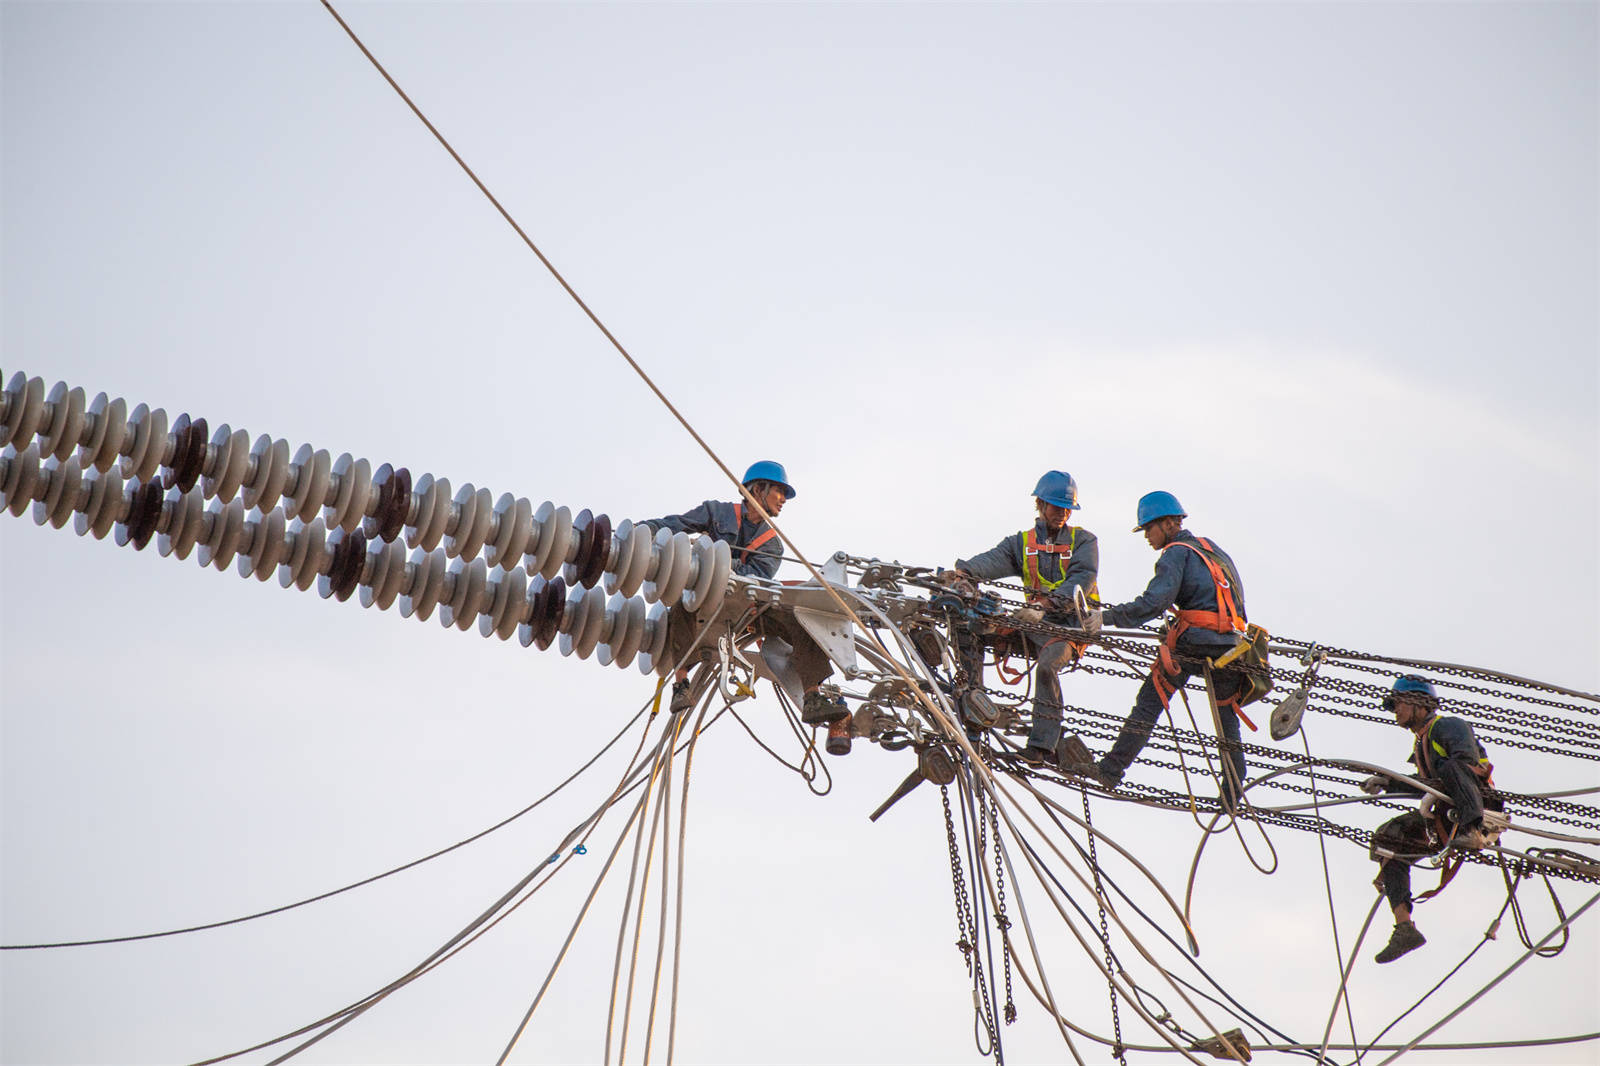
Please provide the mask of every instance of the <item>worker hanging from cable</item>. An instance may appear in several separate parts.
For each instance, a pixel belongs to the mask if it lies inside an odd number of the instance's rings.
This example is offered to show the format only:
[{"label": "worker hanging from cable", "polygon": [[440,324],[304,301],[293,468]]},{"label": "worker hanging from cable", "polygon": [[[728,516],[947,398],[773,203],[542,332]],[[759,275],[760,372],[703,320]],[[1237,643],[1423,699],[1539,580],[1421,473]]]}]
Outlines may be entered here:
[{"label": "worker hanging from cable", "polygon": [[[1076,481],[1066,472],[1051,470],[1041,475],[1033,491],[1037,515],[1033,527],[1005,538],[995,548],[968,559],[957,559],[951,578],[956,583],[1022,576],[1028,605],[1032,618],[1061,625],[1078,625],[1073,593],[1078,590],[1097,604],[1098,545],[1094,533],[1069,524],[1070,513],[1080,507]],[[1079,647],[1061,638],[1028,632],[1001,639],[1036,656],[1032,729],[1023,756],[1029,764],[1055,763],[1061,735],[1062,701],[1058,671],[1076,659]],[[955,635],[968,686],[982,687],[984,638],[958,627]]]},{"label": "worker hanging from cable", "polygon": [[[729,543],[733,550],[733,574],[771,580],[781,564],[782,545],[771,525],[742,502],[706,501],[684,513],[644,521],[651,529],[704,534]],[[777,636],[792,649],[790,661],[799,677],[804,691],[802,718],[808,724],[831,724],[849,716],[842,698],[819,693],[819,688],[832,672],[831,662],[814,640],[790,617],[767,610],[754,624],[763,637]],[[680,605],[674,605],[669,619],[668,646],[672,661],[682,663],[675,679],[671,707],[674,712],[687,709],[691,702],[687,657],[691,653],[698,635],[693,617]],[[796,493],[782,464],[762,459],[750,465],[741,480],[745,488],[773,518]],[[703,646],[694,658],[709,658],[714,649]]]},{"label": "worker hanging from cable", "polygon": [[1232,809],[1247,770],[1240,745],[1239,706],[1249,684],[1242,665],[1214,668],[1211,661],[1221,662],[1238,647],[1248,630],[1243,589],[1235,563],[1212,542],[1181,528],[1186,513],[1173,494],[1156,490],[1138,500],[1135,532],[1142,532],[1149,546],[1159,553],[1152,580],[1136,600],[1092,612],[1084,627],[1093,634],[1104,625],[1134,628],[1172,608],[1175,616],[1166,623],[1158,655],[1111,750],[1097,762],[1076,762],[1065,769],[1114,788],[1143,748],[1154,725],[1174,694],[1193,674],[1205,669],[1210,677],[1222,752],[1222,803]]},{"label": "worker hanging from cable", "polygon": [[[1503,810],[1499,797],[1487,798],[1484,791],[1492,788],[1492,766],[1467,720],[1438,715],[1440,702],[1432,683],[1418,675],[1400,676],[1382,702],[1383,710],[1393,712],[1397,725],[1412,731],[1415,737],[1411,760],[1416,778],[1449,796],[1451,807],[1443,812],[1434,806],[1429,817],[1413,810],[1388,821],[1373,833],[1371,856],[1381,864],[1375,885],[1388,898],[1396,923],[1388,944],[1374,957],[1378,963],[1388,963],[1425,944],[1425,939],[1412,920],[1411,862],[1448,846],[1477,850],[1498,840],[1499,831],[1485,829],[1485,809]],[[1370,794],[1426,795],[1422,790],[1386,775],[1375,775],[1362,782],[1361,789]],[[1450,869],[1439,887],[1448,882]]]}]

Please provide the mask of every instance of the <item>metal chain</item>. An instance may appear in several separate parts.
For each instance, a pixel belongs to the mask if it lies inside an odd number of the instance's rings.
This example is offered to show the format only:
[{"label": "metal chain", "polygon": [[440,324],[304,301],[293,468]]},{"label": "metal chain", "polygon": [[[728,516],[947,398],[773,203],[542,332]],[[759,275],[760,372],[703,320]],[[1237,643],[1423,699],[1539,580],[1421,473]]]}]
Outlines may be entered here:
[{"label": "metal chain", "polygon": [[[1599,813],[1592,808],[1554,798],[1530,796],[1497,790],[1485,794],[1506,800],[1509,814],[1531,814],[1542,820],[1591,830],[1600,829]],[[1153,730],[1146,749],[1182,753],[1181,743],[1198,744],[1216,752],[1216,739],[1208,734],[1158,724]],[[1110,739],[1115,736],[1115,728],[1101,729],[1088,718],[1102,718],[1108,723],[1119,720],[1115,716],[1070,705],[1064,705],[1063,722],[1082,734],[1095,738]],[[1330,784],[1357,785],[1361,776],[1339,776],[1351,772],[1338,760],[1312,759],[1309,766],[1318,769],[1318,779]],[[1240,749],[1260,762],[1281,764],[1301,760],[1281,750],[1260,745],[1242,744]],[[1333,798],[1346,793],[1296,785],[1282,778],[1276,778],[1260,786],[1319,797]],[[1143,755],[1140,762],[1157,768],[1179,770],[1179,764]],[[1409,809],[1406,804],[1374,800],[1375,805],[1398,810]],[[985,689],[991,694],[1005,696],[1001,691]],[[1298,769],[1296,775],[1308,774],[1308,769]]]},{"label": "metal chain", "polygon": [[[1581,828],[1592,832],[1600,827],[1594,809],[1552,798],[1527,796],[1495,790],[1494,794],[1507,801],[1508,813],[1530,815],[1540,820]],[[1339,826],[1332,822],[1311,820],[1303,822],[1291,811],[1273,817],[1280,824],[1342,837],[1365,847],[1370,841],[1370,832],[1363,830]],[[1178,740],[1215,744],[1214,739],[1195,732],[1159,726],[1147,748],[1179,753]],[[1350,772],[1337,762],[1317,758],[1310,764],[1319,768],[1317,779],[1332,784],[1356,785],[1357,777],[1337,776],[1336,771]],[[1164,801],[1172,800],[1170,805],[1187,809],[1188,795],[1125,782],[1120,788]],[[1284,778],[1276,778],[1258,786],[1317,797],[1336,797],[1339,793],[1312,786],[1299,785]],[[1024,771],[1008,763],[1004,770],[1059,785],[1063,783],[1059,777],[1035,771]],[[1411,803],[1374,799],[1367,806],[1400,811],[1411,810]],[[1178,771],[1178,763],[1145,755],[1140,762],[1159,769]],[[1284,761],[1284,754],[1275,750],[1246,745],[1246,751]],[[1080,728],[1089,735],[1109,737],[1111,732]],[[1591,880],[1583,876],[1572,876],[1563,871],[1556,875],[1578,880]],[[1566,812],[1578,816],[1570,818],[1555,812]],[[1309,773],[1303,768],[1295,771],[1296,775]]]},{"label": "metal chain", "polygon": [[[989,996],[978,946],[978,929],[961,863],[961,849],[957,839],[947,786],[941,785],[940,790],[947,836],[958,925],[958,940],[955,944],[963,953],[969,975],[974,982],[975,1034],[980,1023],[987,1027],[991,1042],[990,1050],[986,1053],[980,1043],[978,1050],[982,1055],[997,1054],[999,1046],[998,1029],[994,1024],[992,1002]],[[977,1001],[981,993],[982,1005]]]},{"label": "metal chain", "polygon": [[[1560,692],[1559,688],[1528,679],[1509,680],[1492,672],[1461,666],[1428,667],[1429,675],[1444,678],[1463,678],[1502,686],[1507,689],[1524,691],[1505,692],[1452,681],[1441,682],[1448,687],[1483,695],[1514,699],[1519,702],[1600,717],[1600,706],[1591,706],[1532,695],[1529,691]],[[1384,657],[1274,636],[1275,642],[1307,648],[1314,647],[1327,656],[1328,663],[1345,669],[1387,675],[1404,664]],[[1005,624],[1011,628],[1051,636],[1084,637],[1082,630],[1057,623],[1007,618]],[[1098,645],[1153,659],[1148,643],[1103,635],[1096,638]],[[1301,671],[1297,665],[1270,667],[1270,673],[1277,680],[1298,682]],[[1388,690],[1382,686],[1370,685],[1336,679],[1334,684],[1350,686],[1352,691],[1365,691],[1380,698]],[[1025,592],[1024,586],[1001,582],[984,582],[993,587]],[[1139,676],[1124,670],[1094,670],[1124,676]],[[1558,720],[1546,723],[1554,727],[1568,725]],[[1153,635],[1158,631],[1146,625],[1141,628]],[[1085,655],[1097,654],[1091,645]],[[1481,710],[1483,705],[1462,701]]]},{"label": "metal chain", "polygon": [[[980,1018],[990,1037],[990,1054],[994,1055],[997,1064],[1004,1063],[999,1025],[995,1014],[992,991],[992,976],[985,971],[981,954],[973,950],[975,985],[981,998]],[[980,792],[975,795],[972,857],[974,866],[972,891],[975,896],[982,891],[982,867],[987,851],[987,815],[984,795]],[[988,934],[987,915],[985,907],[985,917],[982,932]],[[974,943],[976,946],[978,928],[974,920]],[[977,899],[978,908],[983,908],[983,899]],[[992,935],[989,943],[992,951]]]},{"label": "metal chain", "polygon": [[1089,856],[1098,906],[1101,937],[1105,953],[1111,1014],[1113,1022],[1114,1044],[1110,1051],[1123,1065],[1127,1066],[1126,1054],[1122,1038],[1117,992],[1112,971],[1119,968],[1111,947],[1103,887],[1097,855],[1096,838],[1092,825],[1089,792],[1085,789],[1082,793],[1084,817],[1088,840]]},{"label": "metal chain", "polygon": [[997,804],[991,803],[989,807],[989,819],[994,846],[998,906],[996,912],[996,923],[1001,931],[1005,998],[1003,1013],[1005,1024],[1009,1026],[1015,1022],[1017,1015],[1013,994],[1011,949],[1009,934],[1011,923],[1006,913],[1006,900],[1003,862],[997,814]]},{"label": "metal chain", "polygon": [[[1321,834],[1356,844],[1363,850],[1370,849],[1372,832],[1354,827],[1343,826],[1323,818],[1318,819],[1290,812],[1274,812],[1256,808],[1252,814],[1264,823]],[[1177,810],[1187,810],[1191,799],[1185,794],[1131,782],[1124,782],[1118,788],[1149,804]],[[1556,867],[1540,870],[1552,877],[1600,885],[1600,867],[1593,872]],[[1008,765],[1005,772],[1030,778],[1040,782],[1055,785],[1063,784],[1062,779],[1031,769]],[[1455,853],[1463,860],[1489,866],[1498,866],[1499,856],[1495,852],[1462,851]],[[1405,805],[1378,801],[1376,805],[1402,810],[1411,809]],[[1295,791],[1310,793],[1310,789],[1290,786]]]},{"label": "metal chain", "polygon": [[975,951],[975,934],[971,934],[974,924],[960,860],[960,850],[957,842],[947,785],[941,785],[940,789],[950,857],[958,927],[958,940],[955,945],[963,952],[969,975],[973,972],[973,958]]},{"label": "metal chain", "polygon": [[[1393,667],[1410,667],[1405,663],[1391,658],[1345,649],[1331,647],[1274,635],[1275,642],[1309,648],[1315,646],[1331,659],[1344,660],[1340,665],[1367,669],[1379,673],[1392,672]],[[1468,667],[1439,664],[1427,668],[1430,675],[1459,677],[1516,687],[1548,692],[1561,692],[1558,687],[1530,679],[1508,680],[1492,672]],[[1595,709],[1530,696],[1524,698],[1529,702],[1565,709],[1571,709],[1593,714],[1600,714],[1600,708]],[[1387,663],[1390,667],[1355,667],[1357,663]]]}]

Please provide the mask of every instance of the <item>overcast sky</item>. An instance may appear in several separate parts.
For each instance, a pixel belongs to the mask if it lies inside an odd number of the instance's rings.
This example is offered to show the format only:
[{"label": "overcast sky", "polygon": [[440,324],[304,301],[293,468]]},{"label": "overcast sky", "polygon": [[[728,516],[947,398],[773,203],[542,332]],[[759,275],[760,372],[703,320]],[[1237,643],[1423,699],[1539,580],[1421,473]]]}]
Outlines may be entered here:
[{"label": "overcast sky", "polygon": [[[935,565],[984,549],[1030,521],[1032,483],[1050,467],[1076,475],[1109,600],[1133,598],[1153,559],[1130,525],[1138,496],[1167,488],[1240,564],[1253,618],[1278,633],[1363,650],[1472,663],[1600,691],[1600,113],[1596,4],[573,4],[348,4],[351,25],[730,466],[779,458],[800,490],[782,525],[813,560],[838,549]],[[317,4],[27,4],[0,9],[0,366],[313,446],[624,518],[676,512],[732,490]],[[459,840],[529,803],[587,759],[651,694],[646,678],[281,589],[7,517],[0,521],[0,939],[7,943],[127,934],[233,917],[336,887]],[[937,792],[925,786],[875,825],[865,818],[910,769],[909,759],[860,744],[821,801],[734,727],[716,727],[695,760],[678,1052],[681,1062],[975,1062]],[[148,943],[0,957],[0,1060],[18,1063],[187,1062],[270,1038],[367,994],[432,950],[551,850],[620,772],[613,759],[555,805],[463,852],[329,903],[223,931]],[[1208,849],[1196,892],[1202,959],[1242,1001],[1305,1040],[1320,1036],[1337,983],[1318,848],[1278,830],[1279,872],[1262,877],[1230,841]],[[589,886],[580,866],[463,955],[317,1047],[307,1062],[492,1062],[530,1001]],[[1417,914],[1430,947],[1380,971],[1365,947],[1352,984],[1357,1031],[1370,1036],[1473,947],[1504,900],[1495,872],[1475,865]],[[1441,1039],[1553,1036],[1600,1030],[1600,941],[1592,911],[1563,956],[1529,964]],[[598,901],[516,1061],[599,1060],[621,888]],[[1185,817],[1098,805],[1105,824],[1180,892],[1199,833]],[[1508,923],[1459,978],[1395,1033],[1406,1040],[1521,954]],[[1076,1021],[1109,1029],[1104,980],[1060,937],[1053,979]],[[1314,753],[1402,763],[1403,732],[1306,720]],[[1329,841],[1336,907],[1346,951],[1373,896],[1365,852]],[[1595,784],[1594,766],[1495,751],[1498,783],[1515,792]],[[1014,1062],[1065,1060],[1042,1009],[1021,1000],[1006,1046]],[[1418,1061],[1593,1063],[1592,1044]],[[1134,688],[1067,678],[1067,700],[1122,712]],[[746,716],[774,744],[784,739],[768,694]],[[1535,935],[1553,920],[1540,884],[1522,891]],[[1569,912],[1591,893],[1559,882]]]}]

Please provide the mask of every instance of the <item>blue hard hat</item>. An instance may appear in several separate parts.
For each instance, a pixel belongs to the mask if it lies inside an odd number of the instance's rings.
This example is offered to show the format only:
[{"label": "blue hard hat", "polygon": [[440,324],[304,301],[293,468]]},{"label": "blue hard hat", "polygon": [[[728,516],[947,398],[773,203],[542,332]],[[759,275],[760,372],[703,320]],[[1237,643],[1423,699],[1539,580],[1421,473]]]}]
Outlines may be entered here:
[{"label": "blue hard hat", "polygon": [[1432,683],[1421,676],[1408,674],[1398,677],[1392,686],[1390,694],[1383,699],[1382,706],[1387,711],[1392,711],[1396,702],[1396,697],[1405,696],[1417,697],[1422,702],[1436,707],[1440,701]]},{"label": "blue hard hat", "polygon": [[1041,476],[1033,492],[1033,496],[1050,504],[1070,510],[1079,509],[1077,484],[1071,475],[1063,471],[1051,470]]},{"label": "blue hard hat", "polygon": [[1163,491],[1153,491],[1142,496],[1138,502],[1136,524],[1133,531],[1140,532],[1150,523],[1163,517],[1187,517],[1186,512],[1173,494]]},{"label": "blue hard hat", "polygon": [[741,483],[747,485],[754,481],[764,480],[780,485],[784,490],[786,499],[792,499],[797,495],[796,490],[789,483],[785,469],[780,463],[769,460],[761,460],[754,463],[746,470]]}]

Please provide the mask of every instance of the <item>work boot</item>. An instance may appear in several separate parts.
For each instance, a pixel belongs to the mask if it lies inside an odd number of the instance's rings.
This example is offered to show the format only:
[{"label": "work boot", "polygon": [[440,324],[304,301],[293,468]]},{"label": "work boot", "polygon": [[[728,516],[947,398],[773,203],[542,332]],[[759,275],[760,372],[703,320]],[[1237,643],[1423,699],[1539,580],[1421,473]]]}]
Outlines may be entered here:
[{"label": "work boot", "polygon": [[676,681],[673,687],[669,707],[670,712],[674,715],[693,708],[693,700],[691,694],[691,685],[688,679]]},{"label": "work boot", "polygon": [[1063,767],[1073,763],[1090,762],[1095,761],[1095,757],[1077,734],[1070,734],[1063,737],[1058,743],[1056,751],[1056,762]]},{"label": "work boot", "polygon": [[1397,921],[1388,944],[1375,956],[1375,961],[1381,964],[1391,962],[1425,944],[1426,940],[1412,921]]},{"label": "work boot", "polygon": [[1490,838],[1484,831],[1482,822],[1478,821],[1469,826],[1458,828],[1451,842],[1453,846],[1468,850],[1478,850],[1490,844]]},{"label": "work boot", "polygon": [[1061,767],[1064,773],[1092,781],[1108,789],[1114,789],[1120,784],[1121,776],[1112,774],[1104,770],[1095,762],[1070,762]]},{"label": "work boot", "polygon": [[851,724],[848,718],[844,718],[830,724],[825,747],[828,754],[836,756],[841,756],[849,754],[852,747]]},{"label": "work boot", "polygon": [[1020,756],[1023,762],[1030,766],[1037,767],[1055,763],[1055,752],[1049,749],[1028,744],[1022,751]]},{"label": "work boot", "polygon": [[830,724],[849,717],[849,712],[842,697],[830,697],[823,694],[818,690],[813,690],[805,695],[801,712],[801,721],[808,725],[819,725]]}]

